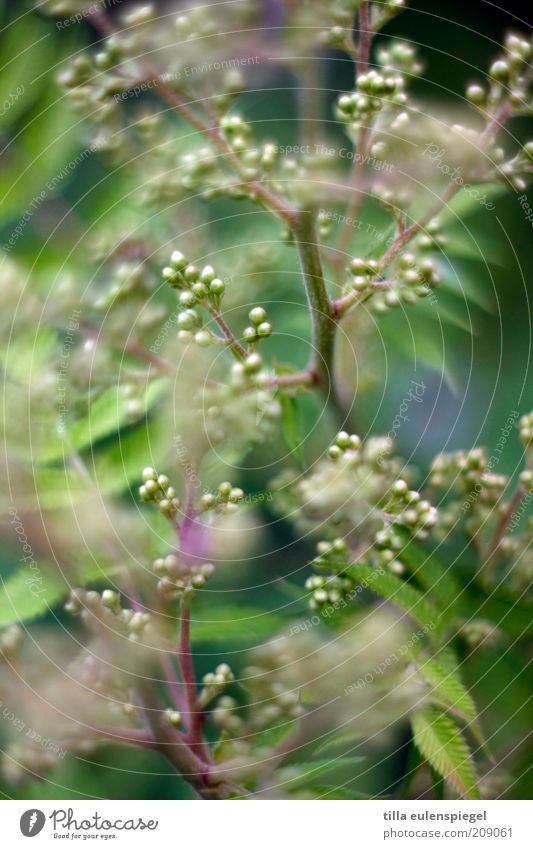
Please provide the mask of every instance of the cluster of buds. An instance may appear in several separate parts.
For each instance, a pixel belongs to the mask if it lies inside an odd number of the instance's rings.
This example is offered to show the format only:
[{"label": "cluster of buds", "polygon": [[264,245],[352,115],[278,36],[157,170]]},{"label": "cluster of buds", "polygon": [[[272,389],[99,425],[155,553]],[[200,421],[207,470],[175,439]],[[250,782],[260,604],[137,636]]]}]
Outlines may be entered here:
[{"label": "cluster of buds", "polygon": [[158,593],[169,602],[181,598],[190,598],[195,591],[202,589],[215,572],[215,566],[211,563],[185,563],[175,554],[170,554],[163,558],[156,558],[152,563],[155,574],[160,578],[157,585]]},{"label": "cluster of buds", "polygon": [[218,728],[230,736],[237,735],[241,732],[244,724],[243,720],[236,712],[239,706],[237,701],[231,696],[225,695],[220,697],[216,705],[210,713],[211,720]]},{"label": "cluster of buds", "polygon": [[533,54],[532,46],[529,41],[515,34],[509,34],[505,40],[505,50],[502,56],[493,63],[489,70],[489,78],[487,87],[477,84],[470,85],[467,90],[467,97],[473,104],[484,112],[491,111],[501,103],[508,100],[516,114],[526,113],[531,107],[531,101],[528,105],[530,78],[529,72],[531,58]]},{"label": "cluster of buds", "polygon": [[404,73],[410,76],[414,76],[420,74],[424,68],[417,58],[415,49],[412,44],[398,40],[393,40],[389,46],[380,48],[377,53],[377,61],[384,74],[400,73]]},{"label": "cluster of buds", "polygon": [[[494,532],[494,523],[503,518],[509,506],[505,493],[509,486],[509,477],[491,472],[485,451],[481,448],[475,448],[468,452],[460,451],[438,455],[431,465],[429,482],[431,490],[441,493],[447,500],[447,504],[439,510],[438,530],[443,537],[460,521],[465,520],[465,527],[471,535],[483,534],[488,535]],[[499,549],[502,554],[510,553],[511,540],[506,536],[500,543]]]},{"label": "cluster of buds", "polygon": [[398,107],[404,106],[407,100],[406,96],[403,91],[404,79],[402,75],[391,73],[381,73],[375,70],[370,70],[367,74],[361,75],[357,79],[355,92],[348,94],[342,94],[338,99],[337,103],[336,116],[340,121],[349,125],[372,119],[386,104]]},{"label": "cluster of buds", "polygon": [[431,464],[429,482],[431,489],[448,492],[453,491],[462,495],[476,494],[476,501],[483,491],[483,485],[487,470],[487,459],[486,452],[481,448],[476,448],[469,451],[457,451],[438,455]]},{"label": "cluster of buds", "polygon": [[188,262],[186,258],[181,252],[176,250],[171,254],[169,266],[163,268],[162,275],[164,280],[173,288],[179,291],[179,302],[183,310],[178,317],[178,337],[180,341],[187,343],[194,341],[202,347],[210,344],[215,340],[213,335],[203,327],[202,317],[194,307],[198,306],[218,310],[220,302],[225,290],[225,284],[216,274],[212,266],[207,265],[202,269]]},{"label": "cluster of buds", "polygon": [[313,567],[330,574],[322,575],[315,574],[306,579],[305,588],[311,592],[309,604],[312,610],[320,610],[328,606],[336,607],[344,600],[351,598],[356,584],[344,571],[341,564],[349,561],[350,555],[347,542],[340,536],[331,541],[322,540],[317,543],[317,555],[311,563]]},{"label": "cluster of buds", "polygon": [[158,475],[152,467],[146,467],[143,471],[142,475],[143,483],[139,489],[139,495],[142,501],[156,505],[163,516],[170,519],[174,519],[180,507],[180,502],[176,495],[175,489],[170,484],[168,477],[163,474]]},{"label": "cluster of buds", "polygon": [[345,431],[341,431],[337,435],[333,443],[328,450],[328,457],[333,460],[336,460],[343,456],[350,458],[356,451],[357,453],[361,446],[361,440],[359,436],[355,434],[349,434]]},{"label": "cluster of buds", "polygon": [[68,600],[65,605],[65,610],[72,615],[79,615],[86,626],[96,633],[100,633],[101,623],[105,623],[116,633],[120,633],[126,637],[132,642],[139,642],[145,640],[152,621],[151,614],[122,607],[120,594],[114,590],[106,589],[99,593],[98,591],[75,588],[71,592]]},{"label": "cluster of buds", "polygon": [[372,282],[376,279],[380,271],[380,266],[378,261],[373,259],[365,259],[361,257],[355,257],[350,261],[349,271],[351,275],[351,279],[348,287],[362,293],[370,290]]},{"label": "cluster of buds", "polygon": [[381,313],[385,312],[390,308],[398,307],[402,301],[409,303],[415,303],[418,299],[427,297],[439,281],[438,271],[434,263],[429,258],[420,260],[412,253],[405,252],[399,257],[396,263],[394,280],[382,280],[377,278],[380,272],[379,263],[375,260],[369,260],[358,257],[352,259],[349,270],[352,276],[346,289],[360,293],[362,297],[375,293],[372,304],[374,311]]},{"label": "cluster of buds", "polygon": [[[243,670],[242,678],[250,692],[250,702],[255,707],[247,720],[251,732],[259,732],[282,722],[286,722],[301,717],[304,710],[300,702],[300,695],[298,691],[288,689],[286,685],[276,679],[275,670],[272,674],[267,667],[253,665]],[[271,646],[268,644],[255,652],[259,664],[263,655],[266,662],[270,661],[270,650]]]},{"label": "cluster of buds", "polygon": [[520,438],[525,449],[529,453],[533,448],[533,412],[532,412],[521,417],[519,421],[519,426]]},{"label": "cluster of buds", "polygon": [[[390,497],[385,508],[387,520],[408,529],[412,536],[419,539],[426,539],[429,533],[435,526],[437,522],[437,510],[426,499],[422,499],[418,491],[410,488],[405,480],[399,479],[391,486]],[[389,544],[394,532],[387,526],[376,534],[376,544],[386,548]]]},{"label": "cluster of buds", "polygon": [[393,442],[388,438],[374,437],[362,442],[358,436],[341,431],[328,450],[326,457],[318,463],[312,473],[303,477],[290,472],[283,473],[272,485],[277,494],[276,502],[282,510],[294,516],[299,530],[310,531],[317,529],[317,522],[333,539],[341,537],[345,539],[352,533],[356,534],[359,546],[365,549],[375,546],[375,533],[383,527],[385,505],[389,499],[391,483],[399,477],[403,467],[399,460],[390,456]]},{"label": "cluster of buds", "polygon": [[266,385],[270,379],[268,373],[261,368],[262,361],[258,352],[252,352],[241,362],[235,362],[232,367],[229,385],[203,387],[201,403],[204,411],[204,424],[208,440],[213,444],[217,445],[223,442],[228,446],[241,450],[243,444],[258,443],[270,436],[281,415],[281,404],[275,396],[275,388]]},{"label": "cluster of buds", "polygon": [[329,605],[336,607],[343,601],[352,597],[355,587],[354,581],[345,574],[339,573],[340,574],[320,575],[312,575],[306,580],[305,587],[312,594],[309,603],[310,608],[314,610],[319,610]]},{"label": "cluster of buds", "polygon": [[164,712],[165,718],[169,725],[175,728],[180,728],[182,724],[182,717],[179,711],[172,708],[167,708]]},{"label": "cluster of buds", "polygon": [[441,221],[437,218],[433,218],[429,222],[422,233],[419,234],[416,239],[416,246],[419,251],[429,251],[444,247],[447,241],[446,237],[442,232]]},{"label": "cluster of buds", "polygon": [[244,493],[242,489],[238,487],[234,487],[229,481],[223,481],[217,486],[217,491],[213,493],[209,492],[202,494],[200,502],[200,508],[201,512],[213,510],[223,514],[231,514],[237,512],[239,503],[244,499]]},{"label": "cluster of buds", "polygon": [[238,154],[243,154],[249,149],[252,135],[252,130],[250,125],[238,114],[227,114],[221,119],[220,126],[221,133],[234,152]]},{"label": "cluster of buds", "polygon": [[232,684],[235,679],[235,675],[227,663],[221,663],[216,668],[214,672],[210,672],[205,674],[202,679],[204,686],[200,692],[198,700],[201,708],[203,709],[222,693],[226,688]]},{"label": "cluster of buds", "polygon": [[249,311],[248,317],[251,324],[244,329],[243,336],[244,340],[248,342],[251,346],[256,343],[261,339],[270,336],[272,332],[272,326],[267,320],[267,315],[265,309],[261,307],[256,307]]}]

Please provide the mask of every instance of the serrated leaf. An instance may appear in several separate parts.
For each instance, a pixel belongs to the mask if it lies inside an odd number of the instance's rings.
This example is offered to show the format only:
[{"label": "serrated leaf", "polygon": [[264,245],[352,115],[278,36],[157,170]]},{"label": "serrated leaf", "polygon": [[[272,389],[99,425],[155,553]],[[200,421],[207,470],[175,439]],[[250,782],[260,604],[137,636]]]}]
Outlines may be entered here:
[{"label": "serrated leaf", "polygon": [[428,635],[431,640],[437,641],[441,633],[442,627],[441,617],[434,605],[417,590],[392,573],[378,570],[372,567],[361,564],[346,567],[347,574],[355,580],[367,586],[374,592],[394,604],[427,629]]},{"label": "serrated leaf", "polygon": [[475,721],[477,717],[477,711],[472,698],[456,674],[452,674],[433,660],[419,658],[417,664],[421,675],[432,688],[431,698],[435,698],[442,704],[459,713],[467,720]]},{"label": "serrated leaf", "polygon": [[458,727],[448,716],[435,709],[428,708],[415,714],[412,719],[412,726],[415,744],[423,756],[436,771],[440,775],[447,781],[464,797],[468,799],[480,799],[470,753],[466,743]]},{"label": "serrated leaf", "polygon": [[436,661],[432,659],[423,659],[419,658],[417,662],[420,673],[432,689],[429,698],[434,703],[457,714],[468,723],[468,727],[482,747],[488,751],[487,745],[482,731],[478,721],[478,711],[470,694],[464,686],[458,675],[457,671],[451,671],[442,666]]}]

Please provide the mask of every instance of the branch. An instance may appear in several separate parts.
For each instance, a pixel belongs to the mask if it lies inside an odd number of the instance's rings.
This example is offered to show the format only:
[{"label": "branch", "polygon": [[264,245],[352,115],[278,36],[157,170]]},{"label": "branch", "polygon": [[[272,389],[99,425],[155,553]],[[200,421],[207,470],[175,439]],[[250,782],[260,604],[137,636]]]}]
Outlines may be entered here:
[{"label": "branch", "polygon": [[243,360],[247,356],[247,352],[237,339],[229,326],[219,311],[210,306],[207,306],[207,310],[216,322],[224,335],[224,341],[233,352],[239,360]]},{"label": "branch", "polygon": [[196,681],[190,641],[190,607],[188,602],[183,600],[181,610],[179,658],[181,673],[185,689],[187,701],[188,729],[187,742],[191,743],[191,749],[202,753],[202,757],[208,761],[210,760],[209,752],[202,737],[202,713],[197,701]]},{"label": "branch", "polygon": [[[367,154],[371,136],[371,126],[359,125],[357,151],[359,155],[354,162],[348,182],[351,193],[346,210],[345,221],[339,241],[340,268],[342,271],[342,259],[348,251],[351,239],[351,226],[350,221],[356,218],[363,200],[363,179],[366,168]],[[373,35],[370,23],[370,0],[361,0],[358,25],[359,41],[357,49],[356,74],[356,79],[367,72],[370,60],[370,53]]]},{"label": "branch", "polygon": [[[257,180],[250,180],[245,166],[227,143],[221,133],[218,126],[212,126],[206,123],[191,109],[189,104],[166,83],[158,72],[144,56],[138,56],[137,60],[150,82],[158,83],[153,87],[165,102],[199,132],[206,137],[225,156],[252,196],[280,218],[292,229],[298,212],[284,199]],[[97,29],[105,38],[119,33],[102,9],[98,8],[91,14],[91,20]]]},{"label": "branch", "polygon": [[346,421],[347,412],[338,394],[334,377],[334,358],[336,323],[332,304],[327,291],[322,268],[315,222],[315,213],[311,210],[301,210],[294,233],[305,288],[312,322],[312,352],[308,368],[305,373],[319,387],[335,417],[342,424]]}]

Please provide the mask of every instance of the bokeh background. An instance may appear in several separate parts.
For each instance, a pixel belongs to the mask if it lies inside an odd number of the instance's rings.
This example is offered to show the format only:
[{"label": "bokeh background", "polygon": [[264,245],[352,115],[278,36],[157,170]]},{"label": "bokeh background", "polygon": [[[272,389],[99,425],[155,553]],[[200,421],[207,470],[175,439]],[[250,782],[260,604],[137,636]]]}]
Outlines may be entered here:
[{"label": "bokeh background", "polygon": [[[375,350],[375,374],[367,370],[362,377],[357,415],[360,433],[387,433],[412,379],[425,382],[424,403],[410,406],[411,422],[397,432],[398,453],[413,458],[423,475],[431,458],[440,451],[481,444],[493,449],[512,410],[526,413],[533,405],[531,370],[532,223],[527,221],[513,189],[504,189],[495,196],[496,211],[489,215],[474,204],[462,221],[450,221],[457,246],[452,262],[457,291],[446,316],[431,314],[431,307],[414,317],[415,343],[396,316],[383,318],[383,339]],[[60,32],[51,19],[28,13],[29,4],[15,0],[0,3],[0,104],[22,83],[26,94],[0,117],[0,244],[8,238],[21,215],[46,181],[86,148],[85,130],[56,89],[55,78],[64,58],[98,38],[87,22]],[[380,40],[396,34],[418,44],[426,68],[413,90],[441,110],[455,111],[468,82],[480,78],[509,28],[530,32],[526,4],[505,2],[505,9],[489,2],[410,2],[410,8],[387,26]],[[97,155],[88,157],[39,205],[12,251],[12,258],[31,271],[36,290],[42,292],[60,264],[70,255],[72,275],[90,273],[86,258],[78,257],[78,240],[100,216],[114,225],[132,185],[132,174]],[[95,756],[68,758],[45,782],[29,779],[14,787],[0,779],[0,794],[18,798],[180,798],[190,793],[156,756],[109,746]],[[257,550],[249,567],[224,572],[219,585],[224,592],[236,591],[235,603],[274,610],[283,598],[282,578],[290,575],[302,584],[311,545],[304,542],[293,546],[290,526],[272,519],[268,502],[255,507],[263,515],[270,537],[264,550],[280,552],[263,558]],[[527,733],[532,718],[526,713],[527,685],[518,658],[510,650],[499,659],[493,655],[475,656],[467,672],[480,705],[491,705],[489,720],[496,743],[509,750]],[[254,122],[259,136],[271,137],[274,130],[281,145],[295,143],[294,101],[290,78],[281,70],[259,79],[260,91],[247,92],[241,100],[245,115]],[[306,360],[306,311],[273,305],[269,311],[273,323],[289,335],[271,342],[281,361]],[[350,87],[354,71],[350,62],[333,51],[325,50],[320,65],[326,112],[337,92]],[[401,780],[406,764],[400,747],[394,754],[374,753],[376,767],[365,780],[366,792],[379,792]],[[308,459],[316,454],[326,432],[312,428],[317,414],[312,402],[303,402],[297,427],[304,433],[314,432],[303,447]],[[271,475],[253,469],[265,459],[255,451],[240,473],[240,485],[253,492],[263,491]],[[213,228],[221,243],[231,241],[233,205],[219,200],[205,214],[221,222]],[[274,282],[266,275],[263,286],[272,299],[304,301],[282,274]],[[0,553],[1,574],[9,575],[19,555],[16,543],[6,530]],[[517,475],[521,451],[517,439],[510,438],[498,471]],[[519,118],[504,135],[509,149],[531,137],[531,120]],[[206,639],[197,658],[200,672],[211,668],[214,657],[227,658],[223,647]],[[529,792],[524,751],[524,779],[513,787],[513,795],[523,799]],[[268,619],[254,641],[270,636]],[[237,659],[244,646],[238,637],[232,647]],[[249,581],[251,568],[262,576],[261,582]],[[296,347],[290,334],[297,334],[303,343]],[[135,205],[135,196],[129,195],[128,205]],[[157,3],[160,8],[181,5]],[[275,46],[276,31],[269,36]]]}]

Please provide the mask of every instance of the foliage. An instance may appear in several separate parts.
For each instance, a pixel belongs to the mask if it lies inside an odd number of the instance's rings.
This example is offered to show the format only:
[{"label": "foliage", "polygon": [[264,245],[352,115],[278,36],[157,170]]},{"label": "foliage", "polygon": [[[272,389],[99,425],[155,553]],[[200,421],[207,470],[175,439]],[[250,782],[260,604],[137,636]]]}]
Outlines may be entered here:
[{"label": "foliage", "polygon": [[[447,795],[471,799],[491,794],[492,742],[467,677],[471,655],[512,643],[518,652],[531,622],[532,521],[526,514],[533,490],[533,413],[513,413],[524,454],[518,481],[495,471],[496,460],[480,447],[437,455],[426,478],[396,454],[395,423],[387,436],[359,435],[366,388],[380,378],[373,358],[380,332],[403,357],[413,351],[429,372],[442,368],[442,347],[453,332],[471,333],[470,309],[491,309],[491,297],[464,273],[458,290],[456,273],[474,259],[461,225],[476,207],[489,212],[504,191],[523,191],[532,170],[533,141],[508,152],[500,141],[502,127],[531,110],[531,43],[511,33],[483,83],[467,87],[469,108],[453,126],[410,93],[424,66],[410,43],[377,35],[403,8],[404,2],[357,0],[282,5],[292,47],[284,66],[294,77],[302,104],[299,141],[272,140],[252,116],[255,64],[268,85],[261,5],[253,3],[197,5],[170,24],[150,4],[111,13],[102,5],[50,0],[10,30],[5,55],[17,54],[20,39],[39,40],[53,17],[92,26],[98,43],[78,50],[77,35],[65,32],[57,85],[44,69],[37,87],[1,115],[1,128],[10,135],[5,185],[2,293],[11,310],[0,358],[4,375],[3,429],[8,451],[4,505],[25,557],[3,577],[0,595],[0,696],[7,691],[20,716],[56,746],[46,751],[34,740],[11,740],[4,768],[11,783],[46,774],[58,766],[57,751],[88,753],[114,741],[165,756],[200,798],[365,798],[364,774],[374,737],[410,723],[410,745],[421,763],[403,782],[413,796],[426,792],[430,773],[445,781]],[[73,173],[98,156],[110,177],[77,198],[83,228],[71,247],[46,261],[31,245],[33,219],[62,183],[75,193]],[[354,67],[353,86],[335,96],[333,130],[324,105],[307,102],[322,52],[334,48]],[[270,558],[259,524],[267,522],[294,540],[285,578],[272,590],[255,565]],[[32,637],[38,619],[53,632],[73,630],[69,645],[51,643],[44,711],[36,694],[45,664]],[[417,408],[427,387],[416,379],[402,405]],[[198,39],[211,45],[207,67],[198,66]],[[246,591],[248,578],[265,591],[259,602]],[[36,66],[23,64],[21,70],[28,89]],[[237,591],[228,576],[240,568],[244,577]],[[245,40],[257,31],[256,56]],[[464,284],[468,320],[459,306]],[[42,69],[53,63],[43,47]],[[20,677],[36,697],[26,699]]]}]

